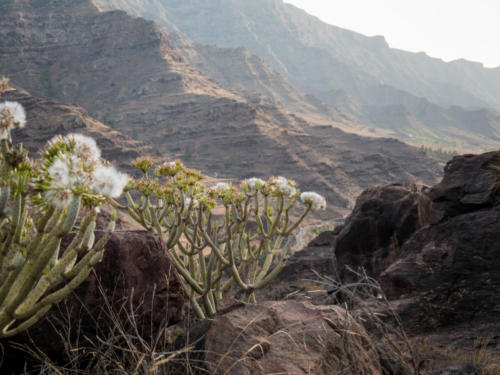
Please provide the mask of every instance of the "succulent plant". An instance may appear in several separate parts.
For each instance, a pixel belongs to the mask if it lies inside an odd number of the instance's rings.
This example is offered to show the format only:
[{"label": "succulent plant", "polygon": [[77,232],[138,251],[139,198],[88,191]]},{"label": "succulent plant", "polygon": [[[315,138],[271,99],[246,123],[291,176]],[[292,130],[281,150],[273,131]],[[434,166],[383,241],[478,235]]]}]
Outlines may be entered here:
[{"label": "succulent plant", "polygon": [[[100,158],[100,152],[92,138],[76,134],[54,138],[43,148],[40,160],[30,160],[23,147],[12,143],[11,130],[16,127],[23,127],[26,121],[24,110],[18,102],[0,102],[0,337],[12,336],[26,329],[36,322],[56,303],[73,291],[89,274],[93,266],[102,258],[104,246],[114,228],[115,212],[104,236],[94,244],[94,232],[99,206],[108,199],[119,196],[128,179],[108,165]],[[69,244],[62,250],[61,243],[64,236],[72,236]]]},{"label": "succulent plant", "polygon": [[[201,319],[216,313],[218,301],[225,297],[240,294],[249,302],[256,302],[255,291],[268,285],[281,271],[289,254],[292,239],[291,234],[312,210],[325,208],[327,202],[319,194],[308,192],[301,195],[294,182],[283,177],[273,177],[266,181],[256,178],[245,179],[238,188],[222,181],[208,188],[201,181],[203,176],[197,171],[188,169],[179,161],[168,162],[154,168],[151,158],[139,158],[132,165],[142,172],[142,178],[134,181],[131,185],[132,192],[125,193],[129,204],[120,207],[127,209],[130,215],[147,230],[155,232],[165,241],[176,268],[184,280],[184,290],[197,316]],[[301,209],[296,206],[299,196],[304,204]]]}]

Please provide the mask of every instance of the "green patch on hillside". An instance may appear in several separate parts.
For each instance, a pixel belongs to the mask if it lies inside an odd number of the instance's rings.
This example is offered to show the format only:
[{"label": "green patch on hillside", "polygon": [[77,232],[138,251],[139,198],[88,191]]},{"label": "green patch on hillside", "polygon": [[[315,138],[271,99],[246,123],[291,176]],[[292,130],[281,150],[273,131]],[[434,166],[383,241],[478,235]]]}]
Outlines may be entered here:
[{"label": "green patch on hillside", "polygon": [[45,69],[41,71],[40,76],[40,80],[42,85],[45,90],[45,94],[49,99],[53,99],[59,96],[62,90],[60,85],[58,85],[54,84],[52,79],[51,74],[49,69]]}]

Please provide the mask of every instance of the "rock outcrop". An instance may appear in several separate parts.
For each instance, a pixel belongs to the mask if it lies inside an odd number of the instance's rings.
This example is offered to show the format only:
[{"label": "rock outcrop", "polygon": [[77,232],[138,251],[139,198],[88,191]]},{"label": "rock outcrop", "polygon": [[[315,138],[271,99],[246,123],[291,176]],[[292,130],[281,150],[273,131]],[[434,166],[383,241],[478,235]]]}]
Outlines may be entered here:
[{"label": "rock outcrop", "polygon": [[233,305],[224,312],[216,315],[210,325],[204,339],[205,364],[211,374],[255,375],[260,374],[317,374],[326,375],[342,373],[346,371],[374,375],[382,374],[377,352],[368,338],[363,328],[352,319],[348,312],[338,306],[315,306],[307,302],[287,301],[278,301],[252,305]]},{"label": "rock outcrop", "polygon": [[398,260],[389,266],[380,276],[383,287],[391,299],[407,299],[400,307],[400,312],[417,327],[433,328],[451,323],[472,323],[500,321],[500,230],[500,209],[497,205],[497,198],[493,186],[498,179],[497,172],[491,166],[499,166],[500,154],[496,152],[479,155],[468,155],[456,157],[446,165],[444,180],[430,191],[429,196],[433,201],[433,208],[441,214],[439,222],[425,226],[415,233],[405,242]]},{"label": "rock outcrop", "polygon": [[407,184],[393,184],[366,189],[358,198],[353,211],[346,221],[344,226],[336,238],[335,247],[336,264],[339,276],[344,281],[349,278],[350,273],[346,271],[346,266],[353,265],[364,268],[370,275],[376,277],[400,256],[400,248],[410,236],[430,221],[431,211],[431,201],[425,193],[426,187],[421,185]]},{"label": "rock outcrop", "polygon": [[335,239],[336,266],[340,275],[346,279],[345,266],[364,267],[370,275],[379,279],[386,294],[394,303],[409,329],[416,331],[436,328],[449,325],[490,323],[500,321],[500,232],[498,224],[500,220],[500,211],[495,185],[499,178],[500,152],[492,152],[479,155],[466,155],[453,158],[445,167],[445,176],[439,184],[428,190],[422,190],[410,185],[391,185],[369,189],[359,197],[353,214],[346,220],[346,224]]},{"label": "rock outcrop", "polygon": [[74,292],[89,315],[95,317],[102,314],[103,304],[103,294],[108,298],[110,305],[115,309],[115,313],[132,306],[137,316],[155,327],[159,327],[167,323],[176,323],[184,319],[184,297],[182,285],[182,281],[171,260],[165,245],[158,236],[146,231],[115,231],[106,245],[103,260],[95,266],[95,273],[80,285]]}]

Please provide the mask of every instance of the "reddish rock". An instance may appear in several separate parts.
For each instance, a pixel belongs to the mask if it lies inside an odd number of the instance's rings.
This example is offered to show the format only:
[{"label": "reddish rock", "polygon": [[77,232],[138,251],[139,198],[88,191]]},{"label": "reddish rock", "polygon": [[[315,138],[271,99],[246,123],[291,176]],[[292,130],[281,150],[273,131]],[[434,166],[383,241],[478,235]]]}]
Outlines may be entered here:
[{"label": "reddish rock", "polygon": [[[354,321],[347,311],[337,306],[315,306],[307,302],[287,301],[276,301],[252,305],[238,304],[215,316],[208,330],[204,342],[205,362],[210,374],[245,375],[276,374],[316,374],[325,375],[345,373],[382,374],[376,350],[367,338],[364,329]],[[349,346],[350,339],[356,341],[356,350]]]},{"label": "reddish rock", "polygon": [[350,274],[346,270],[346,266],[363,267],[372,276],[377,276],[386,268],[399,257],[400,249],[404,242],[417,230],[427,223],[431,219],[430,201],[424,192],[426,188],[421,185],[397,183],[384,186],[378,186],[365,190],[358,198],[354,209],[337,237],[335,247],[336,265],[339,277],[346,282],[350,278]]},{"label": "reddish rock", "polygon": [[[132,296],[132,303],[138,316],[143,316],[155,326],[159,326],[167,320],[170,324],[184,319],[184,299],[181,279],[172,263],[165,245],[158,236],[145,231],[115,231],[106,245],[103,260],[95,266],[95,275],[91,275],[75,292],[78,298],[86,307],[88,311],[98,314],[103,305],[102,289],[113,305],[118,308]],[[124,306],[130,306],[129,302]]]}]

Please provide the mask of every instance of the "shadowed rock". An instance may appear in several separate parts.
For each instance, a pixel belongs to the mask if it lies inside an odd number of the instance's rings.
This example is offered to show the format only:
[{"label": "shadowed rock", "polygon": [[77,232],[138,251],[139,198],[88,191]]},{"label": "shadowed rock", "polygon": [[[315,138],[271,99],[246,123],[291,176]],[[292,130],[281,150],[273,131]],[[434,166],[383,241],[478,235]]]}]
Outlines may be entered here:
[{"label": "shadowed rock", "polygon": [[437,223],[426,226],[415,233],[402,247],[400,258],[384,271],[380,277],[384,290],[391,299],[407,299],[400,307],[400,312],[416,326],[427,328],[463,322],[498,322],[500,318],[500,295],[497,291],[500,287],[500,208],[495,205],[496,200],[495,191],[492,187],[497,177],[495,171],[489,167],[498,163],[499,152],[493,152],[480,155],[468,155],[457,157],[447,164],[442,182],[433,188],[429,195],[433,200],[433,207],[440,211],[441,220]]},{"label": "shadowed rock", "polygon": [[391,185],[368,189],[358,199],[355,208],[336,240],[335,251],[338,271],[344,281],[349,278],[346,272],[346,266],[365,268],[369,275],[379,279],[386,294],[394,303],[408,327],[415,331],[466,323],[474,325],[486,322],[498,322],[500,317],[500,232],[498,224],[500,220],[500,209],[497,205],[497,194],[494,185],[498,178],[496,167],[500,165],[500,152],[491,152],[479,155],[464,155],[453,158],[446,166],[443,180],[427,192],[414,185]]},{"label": "shadowed rock", "polygon": [[346,266],[364,267],[370,276],[378,276],[382,271],[399,257],[401,246],[413,233],[427,223],[431,216],[430,201],[424,192],[426,188],[422,185],[408,184],[392,184],[385,186],[377,186],[366,190],[358,197],[354,210],[347,220],[344,227],[338,235],[336,240],[335,249],[336,262],[338,274],[343,281],[349,278],[349,274],[346,270]]},{"label": "shadowed rock", "polygon": [[[153,322],[153,326],[159,326],[166,321],[174,323],[184,319],[184,299],[181,279],[174,267],[165,245],[159,237],[146,231],[115,231],[106,245],[103,260],[95,266],[95,274],[90,276],[75,292],[78,298],[92,315],[98,315],[103,306],[103,299],[101,289],[118,311],[121,304],[132,298],[132,304],[137,315]],[[124,306],[130,306],[130,302]]]}]

